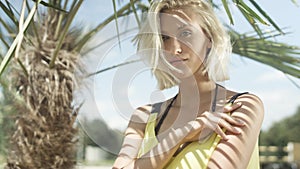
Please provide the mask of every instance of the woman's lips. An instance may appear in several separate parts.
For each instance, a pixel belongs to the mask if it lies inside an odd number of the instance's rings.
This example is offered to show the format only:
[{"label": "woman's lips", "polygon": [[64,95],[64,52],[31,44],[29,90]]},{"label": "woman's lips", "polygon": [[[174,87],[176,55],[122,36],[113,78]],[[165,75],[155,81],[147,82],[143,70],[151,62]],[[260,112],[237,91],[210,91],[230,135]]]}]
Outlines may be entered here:
[{"label": "woman's lips", "polygon": [[187,61],[189,59],[174,59],[176,60],[171,60],[170,63],[173,64],[174,63]]}]

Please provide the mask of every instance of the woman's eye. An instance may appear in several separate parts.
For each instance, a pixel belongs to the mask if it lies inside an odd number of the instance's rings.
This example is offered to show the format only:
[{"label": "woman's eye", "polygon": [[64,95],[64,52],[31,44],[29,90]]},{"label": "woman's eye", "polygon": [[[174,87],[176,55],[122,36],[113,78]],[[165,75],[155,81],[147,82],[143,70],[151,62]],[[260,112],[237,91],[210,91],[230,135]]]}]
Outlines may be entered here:
[{"label": "woman's eye", "polygon": [[163,41],[165,41],[169,39],[169,36],[165,35],[163,35],[161,36]]},{"label": "woman's eye", "polygon": [[191,31],[184,31],[180,33],[180,37],[187,37],[191,35],[192,34]]}]

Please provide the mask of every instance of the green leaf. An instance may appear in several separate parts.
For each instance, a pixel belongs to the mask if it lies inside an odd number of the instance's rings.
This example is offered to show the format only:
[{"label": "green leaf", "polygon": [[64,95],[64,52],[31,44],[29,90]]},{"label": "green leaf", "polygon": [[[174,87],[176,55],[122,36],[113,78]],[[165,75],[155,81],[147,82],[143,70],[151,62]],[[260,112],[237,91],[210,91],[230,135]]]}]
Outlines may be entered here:
[{"label": "green leaf", "polygon": [[0,67],[0,78],[1,76],[8,64],[12,57],[16,47],[19,41],[19,40],[23,35],[25,31],[29,25],[29,24],[32,20],[35,13],[36,13],[38,4],[39,4],[40,0],[32,7],[32,8],[27,18],[26,19],[22,28],[22,30],[20,30],[17,36],[13,42],[5,56],[2,61]]},{"label": "green leaf", "polygon": [[[113,4],[114,13],[114,17],[116,25],[117,32],[118,38],[119,47],[121,50],[121,45],[119,33],[119,29],[118,24],[119,26],[118,21],[118,13],[117,13],[115,0],[112,0]],[[132,4],[131,0],[130,3],[131,4]]]},{"label": "green leaf", "polygon": [[277,30],[281,33],[284,34],[283,32],[279,27],[269,16],[254,0],[250,0],[250,1],[257,10],[270,22],[272,26],[274,26],[276,30]]},{"label": "green leaf", "polygon": [[138,60],[134,60],[125,62],[115,65],[105,68],[95,72],[91,73],[86,76],[86,78],[92,76],[99,74],[112,69],[122,66],[130,64],[141,61],[140,59],[136,59]]},{"label": "green leaf", "polygon": [[[116,39],[118,36],[118,35],[114,36],[111,36],[113,37],[109,38],[102,42],[93,46],[89,47],[88,50],[85,51],[80,54],[85,55],[86,55],[90,52],[107,43],[111,41]],[[120,33],[119,35],[123,35],[128,33],[132,31],[138,30],[140,28],[136,27],[131,29],[125,30],[125,31]]]},{"label": "green leaf", "polygon": [[230,11],[227,1],[228,0],[222,0],[223,5],[228,16],[230,20],[230,24],[234,25],[232,24],[234,24],[233,18]]},{"label": "green leaf", "polygon": [[141,27],[141,25],[137,12],[135,5],[135,2],[132,0],[130,0],[131,7],[133,11],[137,22],[139,27]]},{"label": "green leaf", "polygon": [[[66,13],[67,13],[69,12],[65,10],[60,8],[61,7],[57,7],[57,6],[50,3],[44,2],[46,1],[41,1],[40,4],[44,5],[44,6],[52,8],[60,11]],[[31,0],[35,2],[37,1],[35,0]]]},{"label": "green leaf", "polygon": [[[115,14],[113,14],[110,16],[101,23],[98,25],[93,29],[89,32],[83,36],[83,38],[74,46],[76,46],[75,50],[80,51],[85,44],[99,31],[101,30],[108,24],[115,19]],[[131,5],[132,4],[128,3],[125,5],[117,11],[117,16],[121,16],[124,12],[125,11],[130,9]],[[138,1],[136,0],[132,1],[134,2]]]},{"label": "green leaf", "polygon": [[15,34],[15,28],[10,26],[9,24],[2,19],[2,17],[0,17],[0,22],[9,34]]},{"label": "green leaf", "polygon": [[235,0],[236,4],[239,8],[241,10],[242,10],[248,15],[253,17],[263,24],[268,25],[261,17],[248,6],[241,0]]},{"label": "green leaf", "polygon": [[[21,30],[23,28],[24,24],[25,13],[27,1],[23,1],[21,12],[20,18],[19,21],[19,30]],[[20,35],[17,46],[16,47],[15,54],[15,58],[18,58],[19,52],[20,48],[21,50],[21,46],[24,36],[24,34],[20,34]]]},{"label": "green leaf", "polygon": [[298,7],[299,7],[297,0],[292,0],[293,3]]},{"label": "green leaf", "polygon": [[240,10],[243,15],[250,24],[260,37],[264,36],[263,35],[262,32],[258,26],[253,18],[246,13],[245,12],[244,10]]},{"label": "green leaf", "polygon": [[52,56],[51,59],[49,66],[51,68],[53,68],[55,63],[55,61],[59,52],[61,48],[68,31],[71,24],[74,18],[77,13],[77,12],[83,1],[84,0],[79,0],[79,1],[71,11],[71,13],[69,13],[67,20],[61,35],[59,38],[58,43]]},{"label": "green leaf", "polygon": [[[61,27],[64,17],[68,14],[64,13],[59,13],[59,18],[58,23],[56,27],[55,36],[54,34],[55,39],[57,39],[59,35],[60,31],[61,33],[61,28],[63,27]],[[68,2],[68,0],[66,0],[63,6],[63,9],[66,10]],[[72,7],[71,9],[73,9]]]},{"label": "green leaf", "polygon": [[[0,30],[0,39],[3,43],[6,48],[8,49],[9,48],[9,44],[6,42],[4,36],[3,38],[3,33],[1,29]],[[0,53],[1,58],[2,58],[2,54]]]},{"label": "green leaf", "polygon": [[[240,34],[230,29],[230,34],[232,38],[233,44],[233,52],[238,55],[246,57],[270,66],[287,74],[291,75],[295,77],[300,78],[300,57],[299,59],[300,52],[300,48],[296,46],[292,46],[282,43],[264,38],[256,37],[252,36],[248,36],[248,34]],[[267,32],[263,32],[269,37],[275,37]],[[275,34],[276,36],[279,34]],[[273,32],[275,31],[270,31]]]},{"label": "green leaf", "polygon": [[14,13],[3,4],[1,0],[0,2],[0,6],[1,8],[4,12],[11,20],[12,22],[13,20],[13,22],[17,27],[18,25],[18,21],[15,16]]}]

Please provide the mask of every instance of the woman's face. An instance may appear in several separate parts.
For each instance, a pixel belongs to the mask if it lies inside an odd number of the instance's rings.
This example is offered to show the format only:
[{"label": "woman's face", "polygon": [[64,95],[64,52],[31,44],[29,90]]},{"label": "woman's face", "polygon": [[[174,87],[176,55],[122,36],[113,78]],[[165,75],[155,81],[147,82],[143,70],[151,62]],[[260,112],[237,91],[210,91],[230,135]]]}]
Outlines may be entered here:
[{"label": "woman's face", "polygon": [[200,19],[198,19],[196,15],[189,11],[181,9],[171,10],[167,10],[160,14],[161,35],[163,40],[163,47],[164,53],[168,62],[178,69],[182,71],[182,73],[172,72],[176,77],[181,79],[188,77],[194,74],[201,69],[200,69],[209,49],[211,47],[211,43],[209,39],[203,31],[199,25]]}]

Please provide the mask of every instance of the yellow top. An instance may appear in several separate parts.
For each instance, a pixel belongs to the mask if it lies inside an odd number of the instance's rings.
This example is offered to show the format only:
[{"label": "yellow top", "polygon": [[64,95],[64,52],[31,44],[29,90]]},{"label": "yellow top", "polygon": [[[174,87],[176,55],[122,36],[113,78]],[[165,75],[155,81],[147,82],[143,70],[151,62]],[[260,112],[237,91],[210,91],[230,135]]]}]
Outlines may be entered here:
[{"label": "yellow top", "polygon": [[[214,132],[211,136],[202,143],[196,142],[191,143],[187,146],[176,156],[172,158],[170,162],[166,165],[165,169],[205,169],[212,154],[220,140],[220,136]],[[156,118],[158,113],[155,112],[150,114],[146,127],[145,132],[144,138],[140,149],[138,155],[140,157],[154,147],[158,142],[155,133]],[[247,169],[259,169],[259,161],[258,146],[258,142],[257,142],[248,165]]]}]

